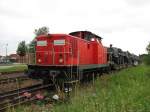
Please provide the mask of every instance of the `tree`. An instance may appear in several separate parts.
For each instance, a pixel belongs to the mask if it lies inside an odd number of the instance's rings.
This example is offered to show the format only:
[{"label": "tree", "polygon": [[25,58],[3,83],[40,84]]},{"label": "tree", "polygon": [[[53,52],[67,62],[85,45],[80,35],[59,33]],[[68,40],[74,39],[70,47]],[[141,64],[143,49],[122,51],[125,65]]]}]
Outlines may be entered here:
[{"label": "tree", "polygon": [[34,32],[36,36],[48,34],[49,32],[49,28],[45,26],[42,27],[38,29],[34,29],[36,30]]},{"label": "tree", "polygon": [[149,55],[150,53],[150,41],[149,43],[146,48],[146,49]]},{"label": "tree", "polygon": [[26,54],[27,47],[26,46],[25,41],[22,41],[18,44],[17,53],[19,56],[25,56]]},{"label": "tree", "polygon": [[26,54],[26,51],[27,49],[25,41],[22,41],[18,44],[17,53],[22,59],[22,63],[23,62],[23,58]]},{"label": "tree", "polygon": [[35,53],[35,48],[36,42],[37,41],[33,40],[29,43],[28,48],[28,52],[31,53]]},{"label": "tree", "polygon": [[36,36],[29,44],[29,50],[28,48],[29,52],[30,53],[35,53],[36,37],[40,35],[45,35],[49,33],[49,28],[45,26],[42,27],[38,29],[34,29],[36,30],[34,32]]},{"label": "tree", "polygon": [[146,48],[146,49],[148,53],[149,54],[145,54],[143,57],[143,60],[146,65],[150,65],[150,43],[149,43]]}]

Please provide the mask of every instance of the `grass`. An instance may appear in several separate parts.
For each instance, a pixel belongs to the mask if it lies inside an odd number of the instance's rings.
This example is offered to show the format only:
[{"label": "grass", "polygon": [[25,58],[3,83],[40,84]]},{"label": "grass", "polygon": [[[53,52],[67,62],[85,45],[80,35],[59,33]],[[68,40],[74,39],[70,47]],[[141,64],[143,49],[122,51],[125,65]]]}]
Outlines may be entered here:
[{"label": "grass", "polygon": [[6,73],[19,72],[24,72],[22,71],[27,70],[27,66],[24,64],[18,64],[18,65],[4,66],[0,66],[0,73],[3,73],[1,74]]},{"label": "grass", "polygon": [[[48,108],[44,108],[40,111],[38,112],[49,112],[51,109],[51,112],[150,112],[150,66],[141,66],[124,69],[111,75],[104,75],[96,80],[94,84],[87,87],[78,88],[78,91],[75,91],[75,96],[67,103],[56,104],[52,106],[54,107]],[[38,111],[34,111],[32,107],[28,106],[29,107],[25,107],[21,108],[23,112],[27,112],[25,111],[32,112],[36,112]],[[17,112],[17,108],[16,111]]]}]

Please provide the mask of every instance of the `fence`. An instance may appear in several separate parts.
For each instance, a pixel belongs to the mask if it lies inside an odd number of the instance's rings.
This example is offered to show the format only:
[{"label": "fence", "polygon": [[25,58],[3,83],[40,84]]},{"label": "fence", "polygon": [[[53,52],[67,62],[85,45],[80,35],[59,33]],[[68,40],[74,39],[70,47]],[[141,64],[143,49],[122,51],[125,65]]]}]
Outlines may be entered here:
[{"label": "fence", "polygon": [[24,56],[19,56],[17,63],[18,61],[18,63],[31,64],[35,64],[36,59],[35,58],[35,53],[29,53]]}]

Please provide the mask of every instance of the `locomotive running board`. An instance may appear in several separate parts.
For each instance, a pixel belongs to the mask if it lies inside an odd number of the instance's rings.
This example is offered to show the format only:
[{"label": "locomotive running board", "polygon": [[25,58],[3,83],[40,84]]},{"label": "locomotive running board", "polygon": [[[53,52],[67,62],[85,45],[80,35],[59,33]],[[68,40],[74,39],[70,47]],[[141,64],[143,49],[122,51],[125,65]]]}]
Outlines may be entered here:
[{"label": "locomotive running board", "polygon": [[79,69],[83,70],[86,69],[91,69],[104,68],[110,66],[107,64],[94,64],[90,65],[81,65],[80,64]]},{"label": "locomotive running board", "polygon": [[71,69],[76,70],[77,69],[81,70],[92,69],[96,69],[109,67],[109,64],[92,64],[90,65],[78,65],[80,66],[74,65],[73,66],[67,65],[54,65],[56,66],[52,65],[28,65],[28,68],[31,69],[40,69],[43,70],[41,69],[50,70],[48,69],[53,70],[58,70]]}]

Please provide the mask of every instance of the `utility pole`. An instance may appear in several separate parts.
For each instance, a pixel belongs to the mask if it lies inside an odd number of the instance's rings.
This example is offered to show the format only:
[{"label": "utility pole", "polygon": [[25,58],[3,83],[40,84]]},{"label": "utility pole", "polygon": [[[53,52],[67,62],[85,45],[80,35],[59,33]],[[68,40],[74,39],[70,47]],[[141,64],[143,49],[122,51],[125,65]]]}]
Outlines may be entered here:
[{"label": "utility pole", "polygon": [[6,45],[6,56],[5,60],[6,58],[6,64],[8,60],[7,59],[7,52],[8,42]]},{"label": "utility pole", "polygon": [[0,43],[0,55],[3,55],[3,48],[4,44]]},{"label": "utility pole", "polygon": [[[0,48],[0,55],[1,57],[1,52],[2,52]],[[3,46],[1,44],[0,42],[0,46]]]}]

